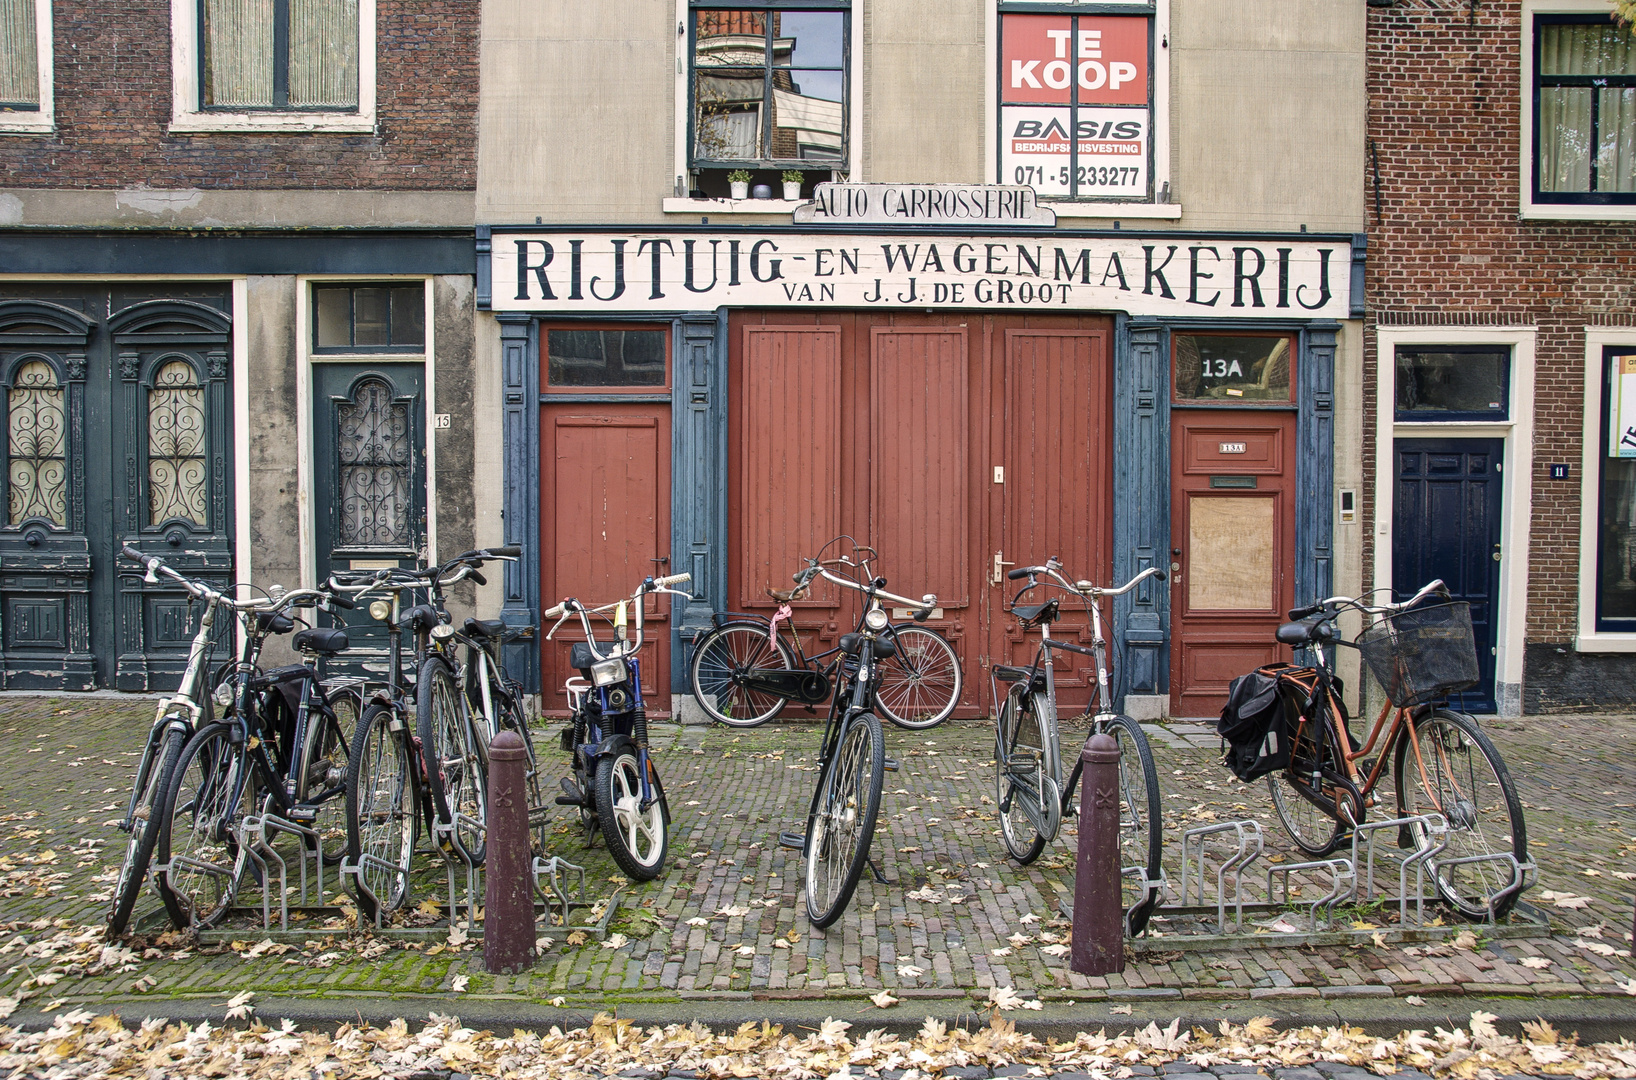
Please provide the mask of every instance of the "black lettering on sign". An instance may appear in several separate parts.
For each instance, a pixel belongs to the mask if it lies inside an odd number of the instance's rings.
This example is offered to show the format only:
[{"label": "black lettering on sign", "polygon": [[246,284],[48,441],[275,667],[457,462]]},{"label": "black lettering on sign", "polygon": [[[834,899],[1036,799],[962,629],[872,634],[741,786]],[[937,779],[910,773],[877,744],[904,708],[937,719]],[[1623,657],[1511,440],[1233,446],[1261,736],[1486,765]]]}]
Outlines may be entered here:
[{"label": "black lettering on sign", "polygon": [[[517,300],[529,300],[527,278],[529,271],[533,271],[545,300],[556,299],[546,277],[545,269],[552,261],[555,252],[550,242],[540,241],[518,240],[516,244],[517,248]],[[542,249],[542,259],[537,265],[529,266],[528,261],[528,249],[530,244],[538,244]]]},{"label": "black lettering on sign", "polygon": [[[1231,306],[1238,307],[1244,306],[1243,289],[1246,283],[1250,285],[1253,307],[1264,307],[1259,278],[1265,267],[1265,258],[1259,249],[1251,247],[1234,247],[1234,298]],[[1246,271],[1246,255],[1254,256],[1254,269]]]},{"label": "black lettering on sign", "polygon": [[1202,272],[1199,265],[1200,254],[1207,251],[1219,261],[1220,257],[1216,247],[1196,245],[1189,249],[1190,253],[1189,289],[1188,302],[1208,306],[1215,306],[1220,296],[1220,289],[1207,301],[1200,299],[1198,290],[1200,281],[1213,278],[1213,274]]},{"label": "black lettering on sign", "polygon": [[1324,306],[1331,298],[1331,291],[1329,281],[1330,249],[1320,249],[1319,253],[1320,265],[1320,276],[1319,297],[1316,303],[1308,305],[1302,297],[1307,287],[1305,283],[1297,288],[1296,293],[1297,302],[1304,308],[1308,310],[1315,310]]},{"label": "black lettering on sign", "polygon": [[1160,295],[1167,299],[1176,299],[1175,295],[1169,286],[1163,272],[1178,250],[1177,246],[1171,245],[1163,262],[1156,268],[1153,261],[1155,246],[1144,246],[1145,258],[1144,295],[1153,295],[1153,282],[1157,280],[1160,287]]},{"label": "black lettering on sign", "polygon": [[695,284],[694,254],[695,240],[689,239],[683,241],[684,247],[684,285],[689,291],[702,293],[711,291],[717,283],[717,266],[716,262],[717,250],[720,240],[710,240],[711,249],[710,257],[711,265],[711,282],[702,288]]}]

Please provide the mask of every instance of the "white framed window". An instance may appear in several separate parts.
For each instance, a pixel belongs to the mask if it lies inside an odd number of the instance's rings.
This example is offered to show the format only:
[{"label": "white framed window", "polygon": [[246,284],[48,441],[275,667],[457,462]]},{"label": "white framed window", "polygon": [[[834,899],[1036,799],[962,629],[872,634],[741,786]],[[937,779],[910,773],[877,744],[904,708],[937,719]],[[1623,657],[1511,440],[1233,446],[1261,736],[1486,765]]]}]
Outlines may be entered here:
[{"label": "white framed window", "polygon": [[1581,530],[1576,648],[1582,652],[1636,652],[1636,433],[1636,328],[1585,327],[1583,442],[1581,469]]},{"label": "white framed window", "polygon": [[173,132],[372,132],[376,122],[375,0],[172,0]]},{"label": "white framed window", "polygon": [[1522,11],[1520,193],[1521,212],[1524,217],[1617,220],[1636,219],[1636,40],[1627,28],[1613,22],[1607,5],[1581,0],[1525,0]]},{"label": "white framed window", "polygon": [[49,133],[54,130],[52,16],[50,0],[0,0],[0,134],[35,135]]}]

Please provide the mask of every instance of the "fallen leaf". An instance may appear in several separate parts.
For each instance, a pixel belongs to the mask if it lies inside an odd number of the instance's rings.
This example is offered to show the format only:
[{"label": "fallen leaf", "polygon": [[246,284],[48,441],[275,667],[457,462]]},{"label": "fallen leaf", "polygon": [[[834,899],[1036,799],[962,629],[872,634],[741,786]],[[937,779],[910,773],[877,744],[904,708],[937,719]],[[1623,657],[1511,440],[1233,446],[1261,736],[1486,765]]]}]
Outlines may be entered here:
[{"label": "fallen leaf", "polygon": [[753,957],[755,954],[755,947],[752,945],[742,945],[735,950],[738,956],[743,957]]},{"label": "fallen leaf", "polygon": [[467,943],[469,939],[469,935],[467,931],[461,928],[455,927],[451,927],[447,940],[447,944],[452,948],[461,946]]},{"label": "fallen leaf", "polygon": [[245,991],[231,998],[223,1004],[227,1007],[226,1019],[248,1019],[253,1012],[253,1007],[249,1004],[255,995],[255,991]]},{"label": "fallen leaf", "polygon": [[742,916],[748,914],[748,908],[735,905],[721,907],[717,910],[716,914],[729,918]]},{"label": "fallen leaf", "polygon": [[1003,947],[991,950],[991,955],[998,957],[1004,957],[1009,955],[1013,951],[1008,947]]},{"label": "fallen leaf", "polygon": [[1132,1008],[1129,1004],[1119,1005],[1111,1006],[1109,1010],[1110,1014],[1121,1015],[1132,1015]]},{"label": "fallen leaf", "polygon": [[705,926],[709,924],[709,920],[702,917],[694,917],[686,920],[686,924],[690,926]]},{"label": "fallen leaf", "polygon": [[1383,933],[1377,931],[1371,934],[1371,940],[1374,946],[1381,948],[1387,947],[1387,942]]},{"label": "fallen leaf", "polygon": [[556,996],[551,999],[551,1005],[556,1008],[561,1008],[565,1006],[566,1002],[566,998],[562,996]]},{"label": "fallen leaf", "polygon": [[621,948],[628,944],[629,940],[624,934],[616,932],[608,936],[602,943],[602,947],[606,949],[616,949]]},{"label": "fallen leaf", "polygon": [[584,944],[589,939],[585,931],[574,931],[567,936],[567,943],[572,946],[579,946]]},{"label": "fallen leaf", "polygon": [[883,990],[876,994],[871,996],[870,999],[878,1008],[887,1008],[898,1003],[898,999],[891,996],[888,990]]},{"label": "fallen leaf", "polygon": [[[1040,916],[1031,912],[1025,914],[1020,917],[1019,922],[1025,925],[1040,922]],[[986,868],[986,864],[979,863],[975,865]]]},{"label": "fallen leaf", "polygon": [[1070,947],[1066,944],[1055,944],[1042,946],[1040,950],[1041,952],[1054,957],[1062,957],[1070,952]]},{"label": "fallen leaf", "polygon": [[1455,948],[1470,950],[1476,949],[1478,943],[1476,935],[1469,930],[1461,930],[1455,937],[1452,942]]},{"label": "fallen leaf", "polygon": [[988,1004],[995,1009],[1004,1010],[1012,1010],[1021,1007],[1022,1000],[1012,987],[996,987],[989,988],[988,999]]},{"label": "fallen leaf", "polygon": [[1416,995],[1409,995],[1404,999],[1407,1004],[1417,1007],[1424,1006],[1426,1003],[1423,997]]},{"label": "fallen leaf", "polygon": [[454,977],[451,981],[451,990],[456,993],[464,993],[469,983],[469,976],[464,975],[460,975]]},{"label": "fallen leaf", "polygon": [[1625,994],[1636,996],[1636,979],[1633,979],[1628,982],[1617,984]]},{"label": "fallen leaf", "polygon": [[14,997],[0,997],[0,1020],[5,1020],[13,1013],[18,1006],[19,1000]]},{"label": "fallen leaf", "polygon": [[898,977],[907,979],[918,978],[924,974],[924,970],[914,965],[900,964],[896,968]]},{"label": "fallen leaf", "polygon": [[1552,962],[1547,958],[1535,956],[1521,958],[1520,964],[1531,969],[1542,970],[1550,967]]}]

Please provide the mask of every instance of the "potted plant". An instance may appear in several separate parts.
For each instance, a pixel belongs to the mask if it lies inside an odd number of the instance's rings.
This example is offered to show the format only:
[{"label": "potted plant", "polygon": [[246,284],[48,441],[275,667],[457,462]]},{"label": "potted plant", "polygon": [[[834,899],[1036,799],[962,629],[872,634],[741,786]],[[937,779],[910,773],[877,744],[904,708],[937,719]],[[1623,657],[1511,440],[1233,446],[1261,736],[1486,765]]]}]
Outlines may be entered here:
[{"label": "potted plant", "polygon": [[731,197],[736,200],[748,199],[749,195],[749,184],[752,175],[747,169],[735,169],[728,174],[728,180],[730,185]]},{"label": "potted plant", "polygon": [[784,200],[797,201],[801,199],[801,187],[805,176],[800,170],[786,170],[781,173]]}]

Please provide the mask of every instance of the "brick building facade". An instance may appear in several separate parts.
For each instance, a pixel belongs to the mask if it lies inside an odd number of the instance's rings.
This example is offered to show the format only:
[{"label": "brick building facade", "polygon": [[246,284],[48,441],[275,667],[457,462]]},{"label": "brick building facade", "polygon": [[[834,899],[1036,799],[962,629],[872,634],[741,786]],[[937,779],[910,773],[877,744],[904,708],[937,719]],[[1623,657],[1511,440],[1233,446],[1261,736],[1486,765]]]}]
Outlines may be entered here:
[{"label": "brick building facade", "polygon": [[[1365,556],[1377,586],[1409,587],[1416,571],[1457,577],[1495,651],[1495,702],[1502,713],[1550,711],[1636,702],[1636,620],[1629,619],[1629,502],[1621,461],[1607,452],[1610,370],[1636,348],[1636,200],[1623,158],[1634,134],[1624,112],[1636,43],[1609,21],[1607,3],[1505,0],[1466,4],[1371,0],[1369,11],[1365,420],[1363,515],[1372,523]],[[1588,162],[1569,160],[1593,134]]]}]

